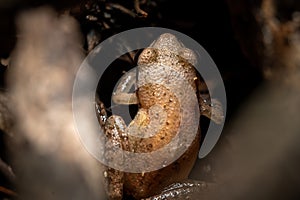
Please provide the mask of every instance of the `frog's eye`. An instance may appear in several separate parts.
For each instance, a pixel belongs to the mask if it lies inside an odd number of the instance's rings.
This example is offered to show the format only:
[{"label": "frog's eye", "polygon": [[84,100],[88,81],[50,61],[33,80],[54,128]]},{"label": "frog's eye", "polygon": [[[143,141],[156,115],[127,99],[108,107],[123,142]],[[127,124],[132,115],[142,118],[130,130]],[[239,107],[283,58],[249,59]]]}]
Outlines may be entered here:
[{"label": "frog's eye", "polygon": [[150,63],[156,60],[157,56],[157,51],[156,49],[148,48],[144,50],[143,51],[140,55],[138,59],[138,64],[140,65]]},{"label": "frog's eye", "polygon": [[182,48],[182,49],[179,53],[179,55],[186,59],[188,62],[195,66],[196,62],[197,64],[197,59],[195,54],[194,51],[190,50],[192,49],[186,48]]}]

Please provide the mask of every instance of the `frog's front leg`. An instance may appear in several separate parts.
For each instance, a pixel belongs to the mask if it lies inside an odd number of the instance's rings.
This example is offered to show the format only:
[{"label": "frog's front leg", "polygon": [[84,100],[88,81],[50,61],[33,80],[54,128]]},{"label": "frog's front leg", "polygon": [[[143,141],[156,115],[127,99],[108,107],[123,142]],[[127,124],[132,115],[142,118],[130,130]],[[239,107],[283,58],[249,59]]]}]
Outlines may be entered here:
[{"label": "frog's front leg", "polygon": [[137,96],[135,92],[130,93],[130,89],[134,86],[136,85],[136,78],[137,78],[136,74],[136,70],[135,69],[125,73],[121,78],[114,93],[113,92],[112,98],[113,102],[117,104],[129,105],[130,104],[138,104],[138,100]]},{"label": "frog's front leg", "polygon": [[107,195],[110,200],[121,200],[123,197],[124,172],[115,169],[110,167],[109,168],[110,164],[115,163],[120,166],[124,164],[124,160],[121,149],[125,150],[129,148],[126,142],[128,139],[126,133],[125,134],[126,125],[123,119],[119,116],[113,115],[107,118],[107,115],[104,104],[98,99],[96,99],[96,111],[99,123],[104,132],[106,140],[105,143],[105,151],[104,155],[108,166],[104,172],[104,175]]},{"label": "frog's front leg", "polygon": [[215,99],[206,98],[202,96],[202,98],[200,98],[200,109],[201,115],[203,115],[215,122],[215,123],[220,124],[224,121],[224,113],[221,102],[219,100]]},{"label": "frog's front leg", "polygon": [[[211,97],[209,93],[208,88],[205,82],[199,78],[197,80],[196,78],[197,89],[199,102],[199,106],[201,114],[202,115],[210,119],[215,122],[215,123],[220,124],[224,121],[224,112],[222,104],[219,100],[212,98]],[[209,84],[213,84],[211,81]]]}]

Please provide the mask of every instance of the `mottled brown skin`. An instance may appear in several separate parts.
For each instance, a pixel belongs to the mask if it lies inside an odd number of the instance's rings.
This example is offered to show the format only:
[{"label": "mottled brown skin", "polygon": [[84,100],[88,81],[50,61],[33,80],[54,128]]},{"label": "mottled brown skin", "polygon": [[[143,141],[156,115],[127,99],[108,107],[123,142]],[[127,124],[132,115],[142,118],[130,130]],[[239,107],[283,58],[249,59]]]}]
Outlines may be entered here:
[{"label": "mottled brown skin", "polygon": [[173,163],[159,170],[143,174],[139,173],[125,173],[125,182],[124,187],[125,195],[133,196],[137,199],[139,199],[152,196],[159,193],[167,186],[174,183],[187,179],[190,172],[196,160],[198,153],[200,145],[200,134],[197,134],[197,136],[192,144],[186,152],[177,160]]},{"label": "mottled brown skin", "polygon": [[[176,134],[180,125],[180,119],[181,113],[179,100],[172,91],[160,84],[142,84],[139,87],[139,82],[144,80],[138,80],[138,90],[130,98],[130,102],[139,102],[139,111],[127,128],[121,117],[117,116],[112,116],[106,120],[106,114],[103,112],[104,108],[103,104],[97,107],[102,108],[100,112],[102,116],[100,122],[109,140],[113,140],[116,146],[121,147],[125,150],[140,153],[146,153],[160,148],[169,143]],[[144,173],[132,173],[122,172],[109,168],[105,173],[107,180],[108,188],[107,190],[109,199],[121,199],[128,196],[138,199],[145,198],[160,193],[167,185],[187,179],[190,172],[196,160],[200,145],[200,128],[198,128],[198,132],[192,143],[183,155],[182,155],[173,163],[158,170]],[[190,50],[186,48],[178,41],[176,37],[170,34],[163,34],[140,54],[138,61],[139,79],[155,74],[154,70],[160,69],[162,74],[165,69],[164,66],[169,66],[181,73],[196,94],[197,92],[197,83],[198,79],[195,71],[193,65],[196,61],[194,53]],[[140,128],[147,127],[150,121],[149,110],[154,105],[160,105],[166,113],[166,119],[158,133],[148,138],[142,138],[127,134],[126,129],[134,126]],[[199,106],[199,110],[203,110],[203,101],[198,100],[197,105],[193,105],[192,101],[189,120],[199,120],[193,112],[193,106]],[[128,98],[127,92],[123,97],[122,94],[115,94],[120,96],[116,99]],[[107,151],[113,151],[114,146],[108,146]],[[175,80],[165,79],[166,82]],[[171,156],[166,153],[165,157]],[[156,72],[158,77],[160,72]]]},{"label": "mottled brown skin", "polygon": [[[164,109],[167,114],[167,119],[162,128],[158,133],[151,137],[146,139],[140,138],[130,137],[130,141],[135,141],[137,142],[131,145],[134,145],[135,152],[140,153],[144,153],[152,151],[160,148],[164,146],[170,142],[175,134],[176,134],[180,124],[180,118],[179,120],[180,112],[180,104],[178,100],[171,91],[161,85],[148,85],[140,87],[137,93],[140,104],[140,108],[144,110],[148,110],[152,106],[155,104],[161,105]],[[149,121],[143,122],[138,117],[135,123],[142,124],[139,126],[147,126]]]}]

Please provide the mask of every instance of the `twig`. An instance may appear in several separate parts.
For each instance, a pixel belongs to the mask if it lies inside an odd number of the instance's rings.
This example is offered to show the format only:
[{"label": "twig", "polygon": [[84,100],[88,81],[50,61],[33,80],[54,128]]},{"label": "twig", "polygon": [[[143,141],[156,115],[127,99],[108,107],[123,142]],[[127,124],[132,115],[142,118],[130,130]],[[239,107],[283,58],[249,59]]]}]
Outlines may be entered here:
[{"label": "twig", "polygon": [[119,4],[115,3],[108,3],[110,4],[106,4],[111,7],[119,10],[125,13],[126,14],[127,14],[133,17],[136,17],[136,14],[130,10],[123,6]]},{"label": "twig", "polygon": [[0,186],[0,192],[1,192],[10,196],[18,197],[16,196],[18,196],[16,192],[13,191],[2,186]]},{"label": "twig", "polygon": [[136,11],[139,15],[143,17],[147,17],[148,15],[148,13],[141,9],[140,6],[140,1],[138,0],[134,0],[134,6]]},{"label": "twig", "polygon": [[5,177],[12,183],[14,183],[14,182],[16,178],[14,172],[13,174],[12,168],[8,165],[0,158],[0,172],[2,172]]},{"label": "twig", "polygon": [[110,29],[110,27],[107,23],[103,21],[102,24],[103,25],[105,29]]}]

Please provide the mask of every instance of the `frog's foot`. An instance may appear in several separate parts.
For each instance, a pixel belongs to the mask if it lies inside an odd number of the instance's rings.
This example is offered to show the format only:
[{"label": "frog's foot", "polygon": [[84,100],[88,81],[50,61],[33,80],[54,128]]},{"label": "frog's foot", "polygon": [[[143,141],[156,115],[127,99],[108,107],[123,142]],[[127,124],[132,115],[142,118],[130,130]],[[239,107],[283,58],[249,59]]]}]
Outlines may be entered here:
[{"label": "frog's foot", "polygon": [[144,200],[158,200],[169,199],[169,198],[173,200],[180,199],[198,199],[200,195],[202,198],[208,192],[210,188],[215,186],[215,184],[211,183],[207,183],[202,181],[188,180],[185,181],[177,183],[175,183],[165,188],[160,194],[150,197]]},{"label": "frog's foot", "polygon": [[207,117],[213,121],[218,124],[222,123],[224,120],[224,113],[221,102],[216,99],[211,99],[211,101],[205,99],[201,99],[200,106],[201,115],[203,115]]}]

